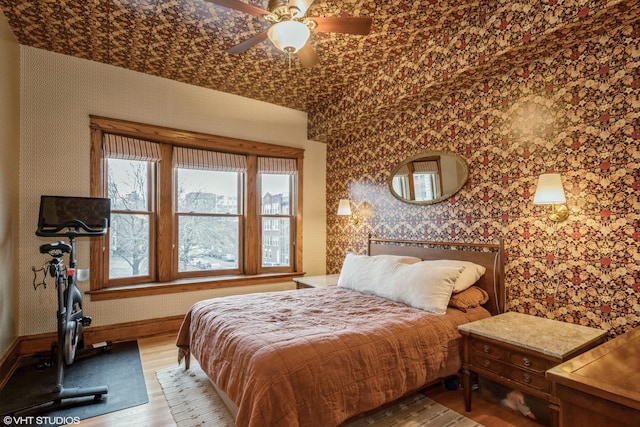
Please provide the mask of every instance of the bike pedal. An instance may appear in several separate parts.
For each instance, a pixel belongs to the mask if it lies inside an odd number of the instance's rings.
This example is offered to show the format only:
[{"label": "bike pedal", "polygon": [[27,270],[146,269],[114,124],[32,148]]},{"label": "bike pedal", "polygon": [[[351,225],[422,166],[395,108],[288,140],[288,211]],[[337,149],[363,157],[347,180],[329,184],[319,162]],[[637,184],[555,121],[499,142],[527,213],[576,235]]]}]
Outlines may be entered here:
[{"label": "bike pedal", "polygon": [[87,316],[83,316],[81,320],[81,323],[83,327],[90,326],[92,321],[92,318]]}]

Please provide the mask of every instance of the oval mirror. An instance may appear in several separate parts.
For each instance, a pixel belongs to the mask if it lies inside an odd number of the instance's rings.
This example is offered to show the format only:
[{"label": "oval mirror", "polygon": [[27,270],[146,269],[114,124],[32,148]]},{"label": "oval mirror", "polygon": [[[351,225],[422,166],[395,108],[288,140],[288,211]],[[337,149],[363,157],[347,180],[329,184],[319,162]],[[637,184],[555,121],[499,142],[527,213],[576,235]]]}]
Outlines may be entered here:
[{"label": "oval mirror", "polygon": [[409,203],[425,205],[437,203],[445,200],[452,196],[460,190],[468,179],[468,167],[466,161],[460,156],[453,153],[441,151],[430,151],[417,154],[406,159],[396,166],[390,175],[389,186],[391,193],[400,200]]}]

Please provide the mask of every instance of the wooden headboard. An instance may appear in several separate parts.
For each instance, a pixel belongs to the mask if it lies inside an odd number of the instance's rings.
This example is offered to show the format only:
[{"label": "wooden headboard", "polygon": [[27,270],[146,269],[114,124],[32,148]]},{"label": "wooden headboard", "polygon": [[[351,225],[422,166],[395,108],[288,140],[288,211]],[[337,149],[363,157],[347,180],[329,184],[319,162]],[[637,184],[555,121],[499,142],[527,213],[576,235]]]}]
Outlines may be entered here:
[{"label": "wooden headboard", "polygon": [[502,239],[496,244],[474,243],[461,243],[430,241],[398,240],[369,237],[368,250],[368,255],[379,255],[384,254],[413,256],[426,260],[449,259],[470,261],[485,267],[487,272],[477,281],[476,285],[486,290],[489,295],[489,300],[484,307],[494,315],[504,312],[505,298]]}]

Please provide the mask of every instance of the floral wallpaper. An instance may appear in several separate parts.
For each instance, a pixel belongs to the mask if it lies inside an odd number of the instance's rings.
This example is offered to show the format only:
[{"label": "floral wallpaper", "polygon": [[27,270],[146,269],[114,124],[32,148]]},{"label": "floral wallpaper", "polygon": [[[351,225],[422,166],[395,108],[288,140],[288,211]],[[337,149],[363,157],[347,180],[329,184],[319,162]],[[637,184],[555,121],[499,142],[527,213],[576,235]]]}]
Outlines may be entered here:
[{"label": "floral wallpaper", "polygon": [[[539,21],[534,16],[519,26],[515,16],[500,9],[503,16],[484,16],[488,26],[512,28],[511,33],[488,40],[483,60],[482,42],[458,27],[455,36],[462,49],[428,50],[441,60],[430,63],[416,51],[388,66],[387,75],[372,76],[366,85],[357,86],[333,107],[310,113],[311,131],[326,138],[328,146],[327,169],[327,272],[338,273],[347,250],[365,253],[368,233],[379,237],[474,242],[505,241],[506,309],[604,329],[614,337],[640,324],[640,200],[640,2],[619,2],[594,14],[589,8],[571,9],[572,2],[548,10]],[[389,194],[387,181],[392,168],[406,157],[427,150],[446,150],[459,154],[468,161],[470,177],[464,188],[452,198],[436,205],[418,206],[402,203]],[[532,205],[538,175],[550,171],[561,173],[571,216],[557,225],[546,218],[544,207]],[[340,198],[351,198],[354,210],[362,219],[356,227],[335,213]],[[446,44],[447,28],[437,27],[434,37]],[[548,14],[564,24],[545,31],[544,22],[551,22]],[[470,34],[478,32],[477,26],[468,26]]]},{"label": "floral wallpaper", "polygon": [[[0,0],[0,6],[20,44],[109,64],[308,112],[308,139],[327,142],[327,271],[338,272],[346,250],[365,251],[367,233],[382,237],[482,242],[505,241],[507,309],[597,327],[619,334],[639,324],[640,248],[640,149],[640,0],[440,0],[410,1],[316,0],[310,10],[317,16],[371,16],[374,20],[371,34],[359,38],[335,33],[313,33],[312,42],[323,66],[307,70],[289,62],[267,42],[241,55],[228,55],[225,50],[265,28],[265,20],[207,2],[179,0],[95,1]],[[389,172],[404,158],[426,150],[449,150],[467,159],[470,179],[456,196],[438,205],[414,206],[397,201],[388,191]],[[556,226],[545,218],[544,209],[532,203],[537,177],[548,170],[562,173],[571,216]],[[339,198],[350,198],[362,220],[356,227],[335,214]],[[267,7],[267,0],[246,0],[257,7]]]}]

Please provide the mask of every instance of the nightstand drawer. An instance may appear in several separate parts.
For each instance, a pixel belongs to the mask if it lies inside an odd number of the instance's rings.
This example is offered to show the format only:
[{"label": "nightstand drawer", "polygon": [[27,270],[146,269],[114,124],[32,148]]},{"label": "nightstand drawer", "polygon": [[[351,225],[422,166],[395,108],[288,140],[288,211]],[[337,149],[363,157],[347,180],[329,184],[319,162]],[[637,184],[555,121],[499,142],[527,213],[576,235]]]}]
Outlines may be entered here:
[{"label": "nightstand drawer", "polygon": [[552,362],[529,352],[511,349],[489,342],[474,337],[471,341],[471,357],[473,361],[475,355],[499,360],[507,364],[532,370],[541,373],[555,365]]},{"label": "nightstand drawer", "polygon": [[474,353],[471,357],[471,366],[476,368],[483,369],[490,372],[503,376],[504,375],[505,365],[499,361],[478,353]]},{"label": "nightstand drawer", "polygon": [[524,352],[513,351],[508,354],[508,360],[510,364],[521,367],[533,370],[544,374],[545,371],[555,365],[554,363],[546,359],[535,356]]},{"label": "nightstand drawer", "polygon": [[549,384],[545,377],[544,373],[539,374],[522,369],[514,368],[510,367],[505,370],[505,376],[525,386],[537,389],[545,393],[549,393]]},{"label": "nightstand drawer", "polygon": [[539,373],[518,367],[513,365],[475,352],[471,357],[470,364],[470,369],[482,372],[490,372],[494,374],[517,382],[528,388],[532,388],[547,393],[549,389],[549,387],[543,372]]},{"label": "nightstand drawer", "polygon": [[471,348],[473,353],[489,357],[500,360],[506,358],[506,350],[503,348],[492,343],[487,342],[480,339],[472,339],[471,344]]}]

